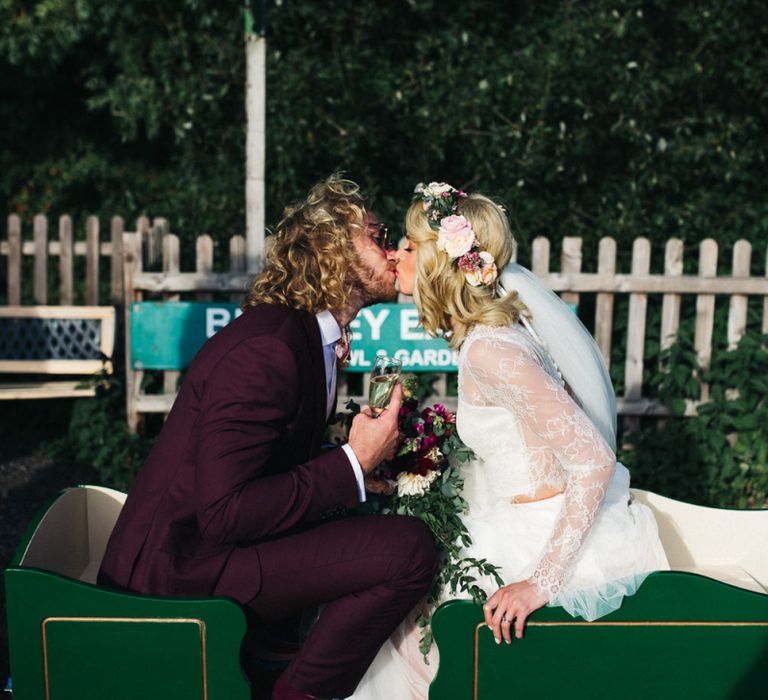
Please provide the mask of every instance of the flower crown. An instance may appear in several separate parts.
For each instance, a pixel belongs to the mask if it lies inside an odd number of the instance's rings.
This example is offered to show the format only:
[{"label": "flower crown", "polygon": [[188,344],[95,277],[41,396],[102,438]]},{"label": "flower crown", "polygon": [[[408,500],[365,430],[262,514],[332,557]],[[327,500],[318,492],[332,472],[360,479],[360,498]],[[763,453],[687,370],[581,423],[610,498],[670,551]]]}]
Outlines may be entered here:
[{"label": "flower crown", "polygon": [[447,253],[452,263],[465,274],[466,280],[471,286],[492,286],[499,274],[493,257],[489,252],[480,250],[480,245],[470,223],[464,216],[456,214],[459,199],[468,197],[466,193],[446,183],[431,182],[427,185],[419,182],[414,191],[414,201],[421,200],[426,214],[429,226],[438,232],[437,246],[439,250]]}]

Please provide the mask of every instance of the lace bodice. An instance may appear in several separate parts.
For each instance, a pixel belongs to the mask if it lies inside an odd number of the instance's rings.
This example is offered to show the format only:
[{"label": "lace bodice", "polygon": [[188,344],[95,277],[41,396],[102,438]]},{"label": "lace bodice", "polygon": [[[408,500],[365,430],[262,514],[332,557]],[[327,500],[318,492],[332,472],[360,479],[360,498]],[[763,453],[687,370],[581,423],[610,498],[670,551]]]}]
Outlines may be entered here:
[{"label": "lace bodice", "polygon": [[466,338],[459,353],[459,398],[457,428],[462,440],[479,456],[497,498],[511,499],[519,495],[533,496],[544,486],[564,492],[563,504],[550,540],[529,581],[551,601],[558,593],[604,498],[616,461],[615,455],[599,432],[566,390],[556,367],[546,351],[521,324],[508,327],[476,326]]}]

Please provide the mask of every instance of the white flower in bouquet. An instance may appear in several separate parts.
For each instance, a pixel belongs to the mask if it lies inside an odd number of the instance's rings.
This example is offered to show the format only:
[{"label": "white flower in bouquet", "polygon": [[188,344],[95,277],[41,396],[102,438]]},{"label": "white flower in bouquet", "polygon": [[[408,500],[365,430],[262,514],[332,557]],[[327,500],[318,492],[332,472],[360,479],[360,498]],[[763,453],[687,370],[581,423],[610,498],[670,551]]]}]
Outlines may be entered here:
[{"label": "white flower in bouquet", "polygon": [[428,470],[425,476],[409,472],[401,472],[397,478],[397,494],[399,497],[408,496],[423,496],[429,489],[434,480],[439,476],[440,472],[436,470]]}]

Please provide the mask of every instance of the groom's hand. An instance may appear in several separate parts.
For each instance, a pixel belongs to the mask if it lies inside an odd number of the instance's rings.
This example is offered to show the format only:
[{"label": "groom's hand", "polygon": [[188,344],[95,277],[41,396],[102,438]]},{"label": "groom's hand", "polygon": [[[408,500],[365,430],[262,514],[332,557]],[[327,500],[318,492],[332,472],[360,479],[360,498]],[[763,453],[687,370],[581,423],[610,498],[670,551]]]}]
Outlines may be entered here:
[{"label": "groom's hand", "polygon": [[348,442],[352,448],[363,470],[367,474],[371,472],[384,460],[394,458],[400,441],[399,435],[398,420],[399,413],[402,402],[402,386],[398,383],[393,392],[389,406],[375,418],[369,406],[364,407],[360,413],[353,419]]}]

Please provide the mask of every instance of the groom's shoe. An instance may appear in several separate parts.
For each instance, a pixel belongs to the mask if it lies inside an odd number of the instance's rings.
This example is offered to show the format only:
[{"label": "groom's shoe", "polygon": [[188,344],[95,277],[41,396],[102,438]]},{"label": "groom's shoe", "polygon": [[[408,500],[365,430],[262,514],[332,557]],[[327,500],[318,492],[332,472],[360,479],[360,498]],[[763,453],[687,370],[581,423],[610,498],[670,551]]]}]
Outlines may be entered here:
[{"label": "groom's shoe", "polygon": [[275,685],[272,692],[272,700],[318,700],[315,696],[309,695],[301,692],[291,686],[284,680],[284,676],[280,676]]}]

